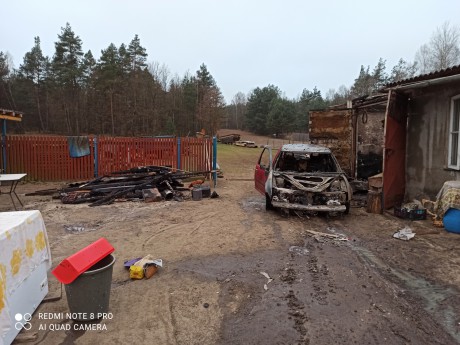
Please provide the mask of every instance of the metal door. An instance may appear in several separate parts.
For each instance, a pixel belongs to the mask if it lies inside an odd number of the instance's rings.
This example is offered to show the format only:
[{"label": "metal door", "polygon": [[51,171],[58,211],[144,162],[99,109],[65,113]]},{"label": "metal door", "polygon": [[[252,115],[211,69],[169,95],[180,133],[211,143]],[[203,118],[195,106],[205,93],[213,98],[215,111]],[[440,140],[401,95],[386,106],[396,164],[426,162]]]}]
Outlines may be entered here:
[{"label": "metal door", "polygon": [[272,155],[271,148],[267,146],[263,150],[256,165],[254,179],[255,183],[255,187],[261,194],[265,195],[265,185],[272,163]]},{"label": "metal door", "polygon": [[383,170],[383,189],[384,209],[390,208],[403,202],[405,193],[405,176],[406,154],[407,109],[408,101],[407,97],[392,90],[390,90],[385,121],[384,163]]}]

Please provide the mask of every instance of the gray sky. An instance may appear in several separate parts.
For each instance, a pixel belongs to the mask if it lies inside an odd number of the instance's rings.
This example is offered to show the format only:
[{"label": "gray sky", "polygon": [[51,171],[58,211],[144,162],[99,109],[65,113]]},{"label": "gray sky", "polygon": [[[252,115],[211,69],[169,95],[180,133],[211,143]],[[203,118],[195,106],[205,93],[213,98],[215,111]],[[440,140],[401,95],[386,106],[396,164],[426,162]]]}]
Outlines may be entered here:
[{"label": "gray sky", "polygon": [[343,85],[350,86],[358,74],[361,65],[370,65],[372,69],[381,57],[387,60],[388,73],[401,57],[413,62],[415,53],[422,44],[428,42],[434,30],[446,21],[459,27],[460,0],[339,1],[274,0],[220,0],[139,0],[135,1],[103,0],[56,1],[52,0],[4,0],[0,6],[2,17],[0,36],[0,51],[9,52],[13,57],[15,67],[19,67],[25,54],[33,47],[35,36],[40,36],[43,53],[51,57],[54,53],[54,43],[67,21],[82,40],[84,51],[91,50],[96,58],[112,42],[118,47],[121,43],[129,44],[136,33],[147,50],[149,62],[155,61],[167,66],[172,77],[176,74],[182,77],[187,71],[194,74],[202,63],[206,64],[228,103],[238,91],[248,94],[252,89],[270,84],[278,86],[288,98],[296,98],[304,88],[312,90],[316,85],[324,96],[329,89]]}]

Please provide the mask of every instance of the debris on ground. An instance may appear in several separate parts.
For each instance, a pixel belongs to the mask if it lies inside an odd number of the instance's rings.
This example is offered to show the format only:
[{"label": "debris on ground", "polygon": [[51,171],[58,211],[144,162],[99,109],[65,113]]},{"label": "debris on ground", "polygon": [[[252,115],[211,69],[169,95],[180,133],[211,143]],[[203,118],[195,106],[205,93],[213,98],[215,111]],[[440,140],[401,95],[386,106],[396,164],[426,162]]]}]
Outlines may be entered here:
[{"label": "debris on ground", "polygon": [[267,277],[267,283],[264,284],[264,290],[268,290],[268,284],[272,281],[274,280],[265,272],[262,271],[258,273],[262,274],[266,279]]},{"label": "debris on ground", "polygon": [[393,236],[394,238],[403,240],[407,241],[411,239],[415,236],[415,234],[409,226],[406,226],[402,229],[401,229],[393,234]]},{"label": "debris on ground", "polygon": [[211,194],[210,198],[218,198],[219,196],[217,192],[215,191],[214,190]]},{"label": "debris on ground", "polygon": [[305,247],[295,246],[290,246],[289,248],[289,252],[295,253],[301,255],[307,255],[309,253],[308,249],[304,248]]},{"label": "debris on ground", "polygon": [[149,254],[142,258],[132,259],[124,262],[124,266],[129,269],[131,279],[142,279],[144,278],[149,279],[157,272],[159,267],[163,267],[162,259],[155,259]]},{"label": "debris on ground", "polygon": [[241,135],[239,134],[229,134],[227,135],[223,135],[218,137],[218,142],[225,144],[233,144],[241,139]]},{"label": "debris on ground", "polygon": [[420,201],[414,199],[412,202],[410,202],[397,206],[394,207],[394,215],[400,218],[408,219],[413,220],[425,220],[426,218],[427,210],[425,209]]},{"label": "debris on ground", "polygon": [[64,225],[64,228],[67,232],[75,234],[80,233],[91,231],[95,231],[97,229],[94,227],[88,227],[82,224],[79,224],[75,225]]},{"label": "debris on ground", "polygon": [[339,234],[334,234],[319,232],[311,230],[306,230],[311,236],[317,239],[323,237],[339,241],[348,241],[348,239],[345,235]]},{"label": "debris on ground", "polygon": [[199,186],[204,183],[204,180],[195,180],[193,181],[189,184],[189,188],[191,188],[195,186]]},{"label": "debris on ground", "polygon": [[[154,166],[142,166],[123,171],[119,171],[113,172],[109,175],[103,176],[90,181],[69,184],[68,186],[59,190],[55,190],[63,203],[68,204],[90,203],[89,206],[107,205],[117,201],[127,201],[125,200],[137,201],[142,200],[146,202],[154,202],[164,200],[168,200],[183,201],[184,197],[183,192],[190,192],[189,188],[185,187],[181,180],[201,176],[206,176],[210,174],[210,171],[194,172],[188,172],[182,171],[168,167]],[[199,180],[201,186],[205,180]],[[50,193],[51,189],[45,192]]]}]

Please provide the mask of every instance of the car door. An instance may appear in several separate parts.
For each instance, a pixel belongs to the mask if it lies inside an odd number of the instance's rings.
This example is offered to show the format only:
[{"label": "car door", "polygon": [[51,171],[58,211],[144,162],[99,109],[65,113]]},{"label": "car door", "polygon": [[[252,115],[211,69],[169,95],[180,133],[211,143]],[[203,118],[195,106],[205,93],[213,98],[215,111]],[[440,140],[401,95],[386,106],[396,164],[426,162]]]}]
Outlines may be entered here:
[{"label": "car door", "polygon": [[270,146],[265,146],[260,156],[255,168],[255,176],[254,174],[255,187],[261,194],[265,194],[265,184],[271,168],[272,162],[272,152]]}]

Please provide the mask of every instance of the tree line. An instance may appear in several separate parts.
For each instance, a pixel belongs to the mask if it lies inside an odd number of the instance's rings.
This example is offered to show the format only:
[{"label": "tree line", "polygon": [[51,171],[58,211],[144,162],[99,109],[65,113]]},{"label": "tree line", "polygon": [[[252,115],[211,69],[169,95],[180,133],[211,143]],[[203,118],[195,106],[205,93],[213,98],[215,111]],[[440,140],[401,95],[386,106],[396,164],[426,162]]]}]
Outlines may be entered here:
[{"label": "tree line", "polygon": [[422,45],[416,53],[414,62],[406,61],[402,58],[388,72],[385,59],[380,58],[375,67],[361,65],[359,73],[351,86],[342,85],[337,89],[329,89],[324,97],[316,87],[312,90],[304,89],[299,97],[295,99],[289,99],[282,96],[282,92],[276,86],[272,85],[252,90],[246,99],[242,93],[238,93],[232,100],[231,104],[227,106],[227,122],[228,128],[244,128],[259,134],[270,135],[283,133],[308,131],[308,112],[325,108],[332,105],[343,104],[348,100],[367,95],[372,95],[379,92],[386,84],[399,81],[416,76],[460,64],[460,28],[446,22],[434,31],[428,43]]},{"label": "tree line", "polygon": [[167,68],[156,63],[147,63],[147,53],[137,34],[128,45],[122,44],[118,47],[112,43],[101,51],[100,58],[96,61],[91,51],[83,52],[81,40],[68,23],[62,29],[55,44],[55,52],[52,58],[44,56],[40,44],[40,38],[35,36],[33,49],[26,53],[18,69],[12,69],[11,60],[7,53],[0,52],[0,108],[12,109],[25,112],[27,115],[19,126],[20,131],[67,134],[95,134],[141,136],[162,135],[187,135],[204,129],[208,133],[215,133],[220,126],[225,110],[225,102],[220,90],[204,63],[194,75],[187,74],[181,78],[177,76],[170,79]]},{"label": "tree line", "polygon": [[31,132],[70,134],[100,134],[138,136],[169,135],[187,136],[204,129],[207,134],[214,135],[220,127],[250,130],[255,133],[267,135],[308,131],[308,112],[343,103],[354,98],[377,93],[387,84],[422,74],[460,64],[460,29],[447,23],[436,29],[429,42],[420,47],[413,62],[401,59],[388,72],[385,59],[381,58],[374,67],[362,65],[353,85],[328,90],[324,96],[316,87],[312,90],[304,89],[296,99],[288,99],[276,85],[255,88],[247,94],[239,91],[227,105],[218,86],[203,62],[195,74],[171,77],[166,66],[147,62],[147,53],[137,34],[128,45],[122,44],[118,47],[112,43],[101,51],[100,58],[96,61],[91,51],[83,52],[81,40],[67,23],[62,29],[55,44],[55,53],[51,58],[44,56],[40,46],[40,38],[35,36],[33,49],[26,53],[18,69],[14,69],[9,54],[0,51],[0,108],[20,110],[28,114],[16,130]]}]

